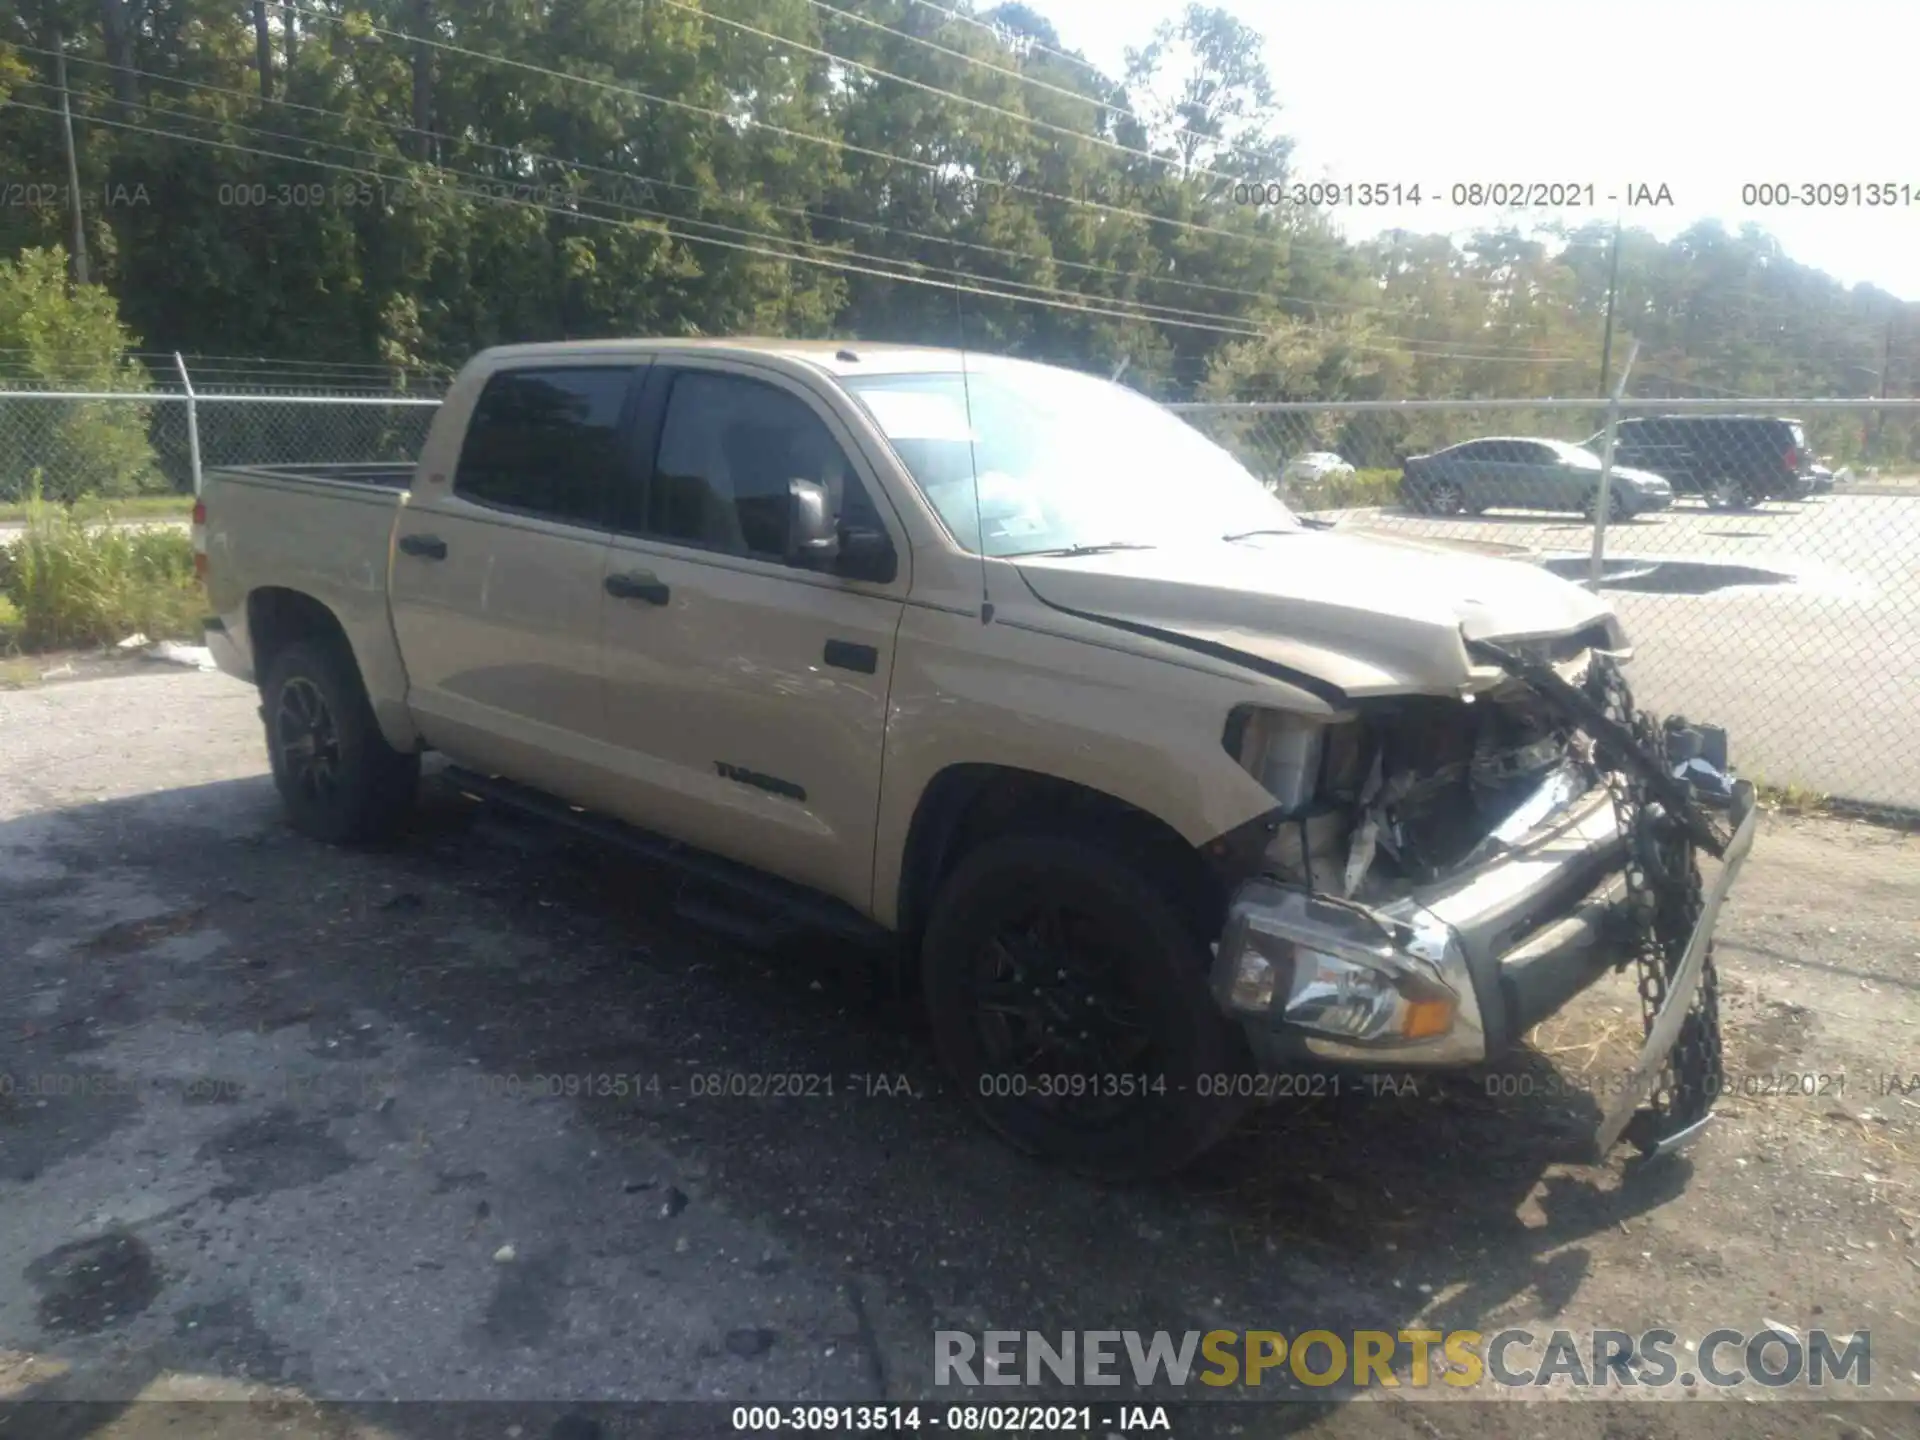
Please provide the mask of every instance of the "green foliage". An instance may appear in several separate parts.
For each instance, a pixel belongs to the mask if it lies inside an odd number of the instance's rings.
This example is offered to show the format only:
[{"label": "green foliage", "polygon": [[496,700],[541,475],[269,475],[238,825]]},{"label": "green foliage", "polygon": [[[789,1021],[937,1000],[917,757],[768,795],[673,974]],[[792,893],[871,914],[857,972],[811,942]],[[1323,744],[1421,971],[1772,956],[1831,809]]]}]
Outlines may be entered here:
[{"label": "green foliage", "polygon": [[[77,517],[91,521],[110,516],[119,520],[165,520],[185,523],[189,519],[193,501],[192,495],[165,493],[107,498],[83,497],[71,503]],[[47,502],[30,500],[0,503],[0,523],[11,526],[24,521]]]},{"label": "green foliage", "polygon": [[88,518],[63,507],[41,503],[30,508],[24,533],[0,550],[0,593],[8,607],[0,622],[5,644],[30,651],[116,642],[138,632],[155,639],[194,637],[206,603],[194,572],[190,538],[178,529],[129,527],[115,524],[110,513]]},{"label": "green foliage", "polygon": [[[45,107],[55,99],[46,49],[56,24],[67,38],[90,266],[131,326],[159,348],[219,355],[452,367],[490,343],[627,334],[846,335],[1011,351],[1111,374],[1164,400],[1597,395],[1611,227],[1346,241],[1321,209],[1235,202],[1232,179],[1281,184],[1293,178],[1281,87],[1257,32],[1222,7],[1190,3],[1128,51],[1125,74],[1111,75],[1070,54],[1037,8],[1018,2],[983,9],[984,27],[911,0],[859,0],[857,20],[803,0],[697,7],[616,0],[376,0],[274,13],[264,75],[247,9],[224,0],[52,0],[0,16],[0,97]],[[1907,394],[1920,370],[1920,307],[1796,264],[1762,231],[1701,225],[1668,242],[1631,230],[1621,240],[1618,363],[1629,334],[1641,342],[1633,395],[1865,395],[1879,387]],[[103,428],[122,438],[57,464],[94,489],[147,484],[135,405],[78,420],[76,442]],[[64,194],[65,162],[54,118],[14,106],[0,130],[0,175]],[[1809,418],[1810,442],[1843,460],[1906,467],[1920,458],[1920,425]],[[65,201],[0,208],[0,254],[53,251],[70,224]],[[69,348],[105,364],[124,352],[91,294],[56,304],[45,259],[34,272],[52,316],[85,312],[98,342]],[[1364,436],[1386,456],[1446,441],[1439,423],[1385,416]],[[28,482],[5,468],[23,448],[0,426],[0,487]],[[1338,431],[1316,438],[1362,465],[1385,459],[1351,452]]]},{"label": "green foliage", "polygon": [[[0,261],[0,353],[8,357],[10,373],[40,386],[127,393],[146,392],[150,383],[144,369],[124,356],[131,339],[119,321],[114,298],[104,287],[69,285],[64,252],[53,248],[27,250],[12,261]],[[126,495],[163,486],[148,439],[149,407],[137,401],[56,402],[15,399],[0,402],[0,501],[36,495],[65,500],[83,494]]]},{"label": "green foliage", "polygon": [[1305,512],[1387,506],[1398,504],[1401,470],[1374,468],[1357,470],[1351,474],[1334,474],[1312,482],[1290,482],[1283,492],[1283,499],[1294,509]]}]

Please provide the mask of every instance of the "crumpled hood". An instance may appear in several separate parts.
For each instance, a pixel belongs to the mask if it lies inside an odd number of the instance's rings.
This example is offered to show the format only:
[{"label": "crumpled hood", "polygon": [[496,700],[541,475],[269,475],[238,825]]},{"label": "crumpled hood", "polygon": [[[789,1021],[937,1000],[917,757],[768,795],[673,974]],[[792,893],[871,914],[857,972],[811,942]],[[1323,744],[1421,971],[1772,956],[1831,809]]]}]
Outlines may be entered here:
[{"label": "crumpled hood", "polygon": [[1014,562],[1036,596],[1049,606],[1132,627],[1144,627],[1247,653],[1355,697],[1400,693],[1455,693],[1468,682],[1474,663],[1464,641],[1550,638],[1580,631],[1613,613],[1596,595],[1527,562],[1486,557],[1398,536],[1307,530],[1246,540],[1069,557],[1025,557]]}]

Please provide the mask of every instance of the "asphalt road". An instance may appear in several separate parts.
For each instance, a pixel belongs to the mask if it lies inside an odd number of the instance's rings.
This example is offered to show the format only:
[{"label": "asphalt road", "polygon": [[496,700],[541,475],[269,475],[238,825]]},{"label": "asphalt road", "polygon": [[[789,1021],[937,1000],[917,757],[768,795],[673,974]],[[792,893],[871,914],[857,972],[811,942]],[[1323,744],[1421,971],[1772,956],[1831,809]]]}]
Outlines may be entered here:
[{"label": "asphalt road", "polygon": [[[1920,562],[1920,495],[1838,495],[1799,503],[1773,502],[1746,513],[1711,512],[1693,503],[1608,530],[1608,557],[1665,562],[1651,583],[1691,586],[1717,578],[1754,582],[1769,571],[1780,583],[1742,583],[1700,594],[1608,588],[1638,649],[1628,674],[1643,705],[1728,727],[1735,766],[1753,777],[1802,785],[1835,796],[1920,810]],[[1561,561],[1589,553],[1593,527],[1575,518],[1507,513],[1453,520],[1380,512],[1350,523],[1529,548]]]},{"label": "asphalt road", "polygon": [[[1625,982],[1593,991],[1501,1072],[1391,1094],[1320,1096],[1267,1112],[1198,1172],[1168,1185],[1109,1190],[1021,1160],[981,1133],[929,1063],[921,1024],[858,960],[829,945],[745,953],[674,918],[675,883],[623,859],[431,793],[410,836],[379,853],[327,849],[287,832],[263,769],[253,692],[220,675],[164,672],[0,693],[0,1399],[95,1402],[80,1412],[0,1404],[0,1435],[135,1437],[258,1433],[268,1411],[128,1405],[130,1398],[276,1396],[275,1435],[447,1435],[578,1440],[618,1434],[731,1433],[728,1411],[591,1410],[600,1401],[976,1401],[1031,1398],[1024,1392],[936,1391],[931,1376],[935,1330],[1558,1328],[1871,1330],[1875,1367],[1868,1387],[1755,1407],[1756,1389],[1692,1404],[1409,1404],[1405,1387],[1359,1403],[1293,1385],[1277,1406],[1199,1405],[1171,1433],[1444,1440],[1693,1440],[1740,1436],[1919,1440],[1920,1108],[1873,1077],[1917,1071],[1920,839],[1861,826],[1770,819],[1726,915],[1721,949],[1732,1094],[1694,1152],[1647,1169],[1579,1162],[1597,1070],[1637,1028],[1637,1002]],[[834,1091],[773,1100],[712,1092],[700,1076],[832,1076]],[[1774,1094],[1781,1073],[1852,1077],[1841,1089]],[[310,1402],[467,1401],[456,1408],[311,1409]]]}]

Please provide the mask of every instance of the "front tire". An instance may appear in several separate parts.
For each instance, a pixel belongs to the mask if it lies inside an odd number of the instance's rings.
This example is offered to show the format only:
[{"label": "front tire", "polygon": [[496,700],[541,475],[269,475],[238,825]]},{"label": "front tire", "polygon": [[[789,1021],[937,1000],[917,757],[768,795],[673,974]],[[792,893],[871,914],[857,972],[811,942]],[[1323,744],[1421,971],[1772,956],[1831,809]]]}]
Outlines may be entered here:
[{"label": "front tire", "polygon": [[[1610,525],[1624,522],[1633,518],[1633,512],[1619,490],[1610,488],[1608,497],[1607,520]],[[1583,513],[1590,522],[1597,518],[1598,508],[1598,493],[1597,489],[1587,497],[1583,507]]]},{"label": "front tire", "polygon": [[1423,507],[1429,514],[1446,517],[1462,514],[1468,507],[1462,486],[1448,480],[1437,480],[1427,483],[1423,493]]},{"label": "front tire", "polygon": [[1706,492],[1709,507],[1717,509],[1747,510],[1755,507],[1757,500],[1742,481],[1735,479],[1723,479],[1711,483]]},{"label": "front tire", "polygon": [[964,858],[940,890],[922,944],[923,987],[938,1055],[986,1125],[1017,1149],[1104,1179],[1137,1179],[1176,1171],[1225,1137],[1248,1107],[1230,1078],[1246,1072],[1245,1042],[1211,999],[1207,984],[1209,952],[1151,867],[1131,864],[1089,838],[1049,834],[1018,834],[987,841]]},{"label": "front tire", "polygon": [[393,833],[409,810],[417,790],[421,757],[392,749],[381,734],[356,666],[341,644],[299,640],[278,651],[269,664],[262,684],[263,712],[272,773],[291,825],[301,834],[333,844],[367,842]]}]

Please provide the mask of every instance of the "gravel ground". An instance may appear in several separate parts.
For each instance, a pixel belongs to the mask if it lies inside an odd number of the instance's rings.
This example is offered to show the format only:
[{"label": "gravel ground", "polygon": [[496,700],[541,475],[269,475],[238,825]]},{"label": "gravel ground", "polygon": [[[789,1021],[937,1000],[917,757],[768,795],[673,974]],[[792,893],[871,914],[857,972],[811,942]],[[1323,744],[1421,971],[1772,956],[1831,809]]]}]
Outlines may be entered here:
[{"label": "gravel ground", "polygon": [[[1578,1163],[1576,1148],[1597,1110],[1582,1088],[1620,1058],[1638,1019],[1626,984],[1593,991],[1497,1076],[1273,1108],[1194,1174],[1161,1186],[1117,1190],[1072,1180],[1011,1155],[979,1131],[930,1066],[922,1027],[861,958],[822,944],[747,953],[675,917],[676,881],[431,787],[412,835],[384,853],[329,851],[284,830],[264,768],[251,691],[219,675],[153,672],[0,694],[0,1077],[0,1354],[0,1398],[93,1401],[93,1408],[0,1407],[0,1434],[155,1435],[180,1412],[126,1399],[276,1393],[280,1410],[209,1410],[181,1434],[346,1433],[593,1436],[727,1427],[725,1411],[592,1410],[603,1401],[931,1399],[934,1330],[1557,1328],[1870,1330],[1872,1387],[1758,1406],[1688,1391],[1689,1404],[1221,1403],[1180,1413],[1174,1432],[1408,1437],[1591,1436],[1620,1440],[1749,1435],[1920,1439],[1920,837],[1837,821],[1769,819],[1722,926],[1733,1098],[1689,1155],[1643,1168]],[[778,1100],[698,1097],[700,1075],[832,1076],[833,1093]],[[305,1401],[516,1401],[526,1408],[335,1409]],[[1782,1073],[1833,1076],[1816,1096],[1775,1094]],[[537,1095],[542,1075],[581,1093]]]}]

